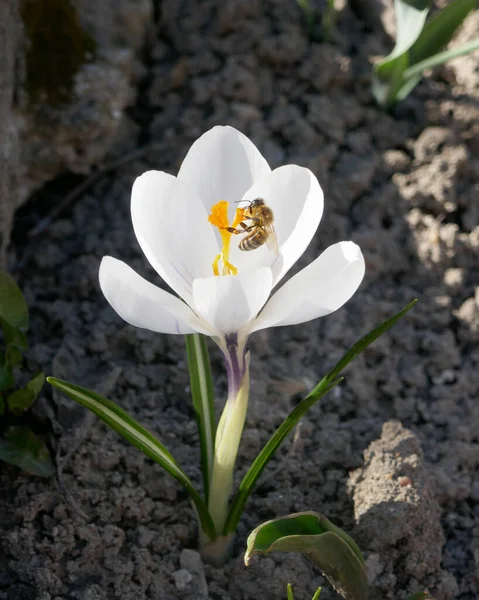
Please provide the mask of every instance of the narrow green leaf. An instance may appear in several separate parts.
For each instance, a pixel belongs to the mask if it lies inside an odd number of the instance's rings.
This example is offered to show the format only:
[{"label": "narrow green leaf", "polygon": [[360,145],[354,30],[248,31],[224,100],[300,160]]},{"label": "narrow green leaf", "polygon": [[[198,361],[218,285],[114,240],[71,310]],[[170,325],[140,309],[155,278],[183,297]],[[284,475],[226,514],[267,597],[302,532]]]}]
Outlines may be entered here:
[{"label": "narrow green leaf", "polygon": [[410,63],[411,67],[417,63],[426,59],[432,56],[441,50],[452,38],[456,31],[470,11],[474,9],[477,5],[477,0],[452,0],[441,10],[435,13],[428,21],[419,37],[410,49]]},{"label": "narrow green leaf", "polygon": [[191,482],[178,463],[164,445],[127,413],[113,402],[98,394],[86,388],[52,377],[47,377],[47,382],[66,394],[71,398],[94,413],[115,431],[153,460],[159,464],[188,491],[196,508],[202,529],[212,540],[217,536],[205,503]]},{"label": "narrow green leaf", "polygon": [[44,477],[49,477],[53,475],[55,471],[50,454],[42,441],[30,430],[23,426],[9,427],[0,439],[0,459],[4,461],[19,467],[23,470]]},{"label": "narrow green leaf", "polygon": [[20,289],[14,279],[5,271],[0,269],[0,317],[6,321],[12,328],[16,329],[27,330],[29,322],[28,309],[25,299]]},{"label": "narrow green leaf", "polygon": [[33,394],[35,400],[41,391],[43,386],[45,382],[45,376],[43,372],[39,372],[27,383],[26,388],[30,390]]},{"label": "narrow green leaf", "polygon": [[336,379],[343,369],[377,339],[399,321],[419,300],[415,299],[400,311],[382,323],[364,336],[349,349],[338,362],[317,385],[309,395],[314,395],[321,392],[324,386],[330,384],[331,381]]},{"label": "narrow green leaf", "polygon": [[290,552],[299,552],[305,555],[317,565],[336,590],[345,598],[349,600],[366,600],[368,591],[367,577],[362,556],[357,546],[349,535],[334,525],[322,515],[312,512],[304,512],[274,519],[262,524],[253,531],[248,538],[245,559],[246,566],[254,554],[268,554],[273,551]]},{"label": "narrow green leaf", "polygon": [[417,63],[405,70],[404,77],[407,81],[411,78],[420,77],[425,70],[438,66],[446,62],[467,54],[479,49],[479,39],[475,39],[459,47],[438,53]]},{"label": "narrow green leaf", "polygon": [[407,600],[428,600],[430,597],[427,591],[421,591],[416,593],[415,593],[408,597]]},{"label": "narrow green leaf", "polygon": [[292,587],[290,583],[288,583],[287,586],[287,600],[294,600],[293,592]]},{"label": "narrow green leaf", "polygon": [[417,298],[395,315],[385,321],[353,345],[310,393],[307,397],[298,404],[279,427],[260,452],[243,478],[233,499],[225,525],[224,534],[235,531],[247,500],[258,478],[282,442],[287,436],[305,412],[311,408],[315,403],[337,385],[342,380],[338,376],[349,363],[379,337],[389,329],[409,311],[417,301]]},{"label": "narrow green leaf", "polygon": [[336,17],[335,0],[327,0],[323,15],[322,22],[323,37],[325,41],[330,41],[333,30],[335,25]]},{"label": "narrow green leaf", "polygon": [[5,403],[3,398],[1,394],[0,395],[0,416],[3,416],[5,411]]},{"label": "narrow green leaf", "polygon": [[320,596],[321,590],[323,588],[319,587],[313,596],[312,600],[318,600]]},{"label": "narrow green leaf", "polygon": [[209,498],[210,480],[214,458],[214,448],[216,428],[215,424],[214,395],[207,342],[205,336],[198,334],[185,335],[192,397],[198,428],[200,441],[204,494],[205,498]]},{"label": "narrow green leaf", "polygon": [[297,2],[304,14],[309,35],[311,35],[314,29],[315,21],[315,11],[311,5],[310,0],[297,0]]},{"label": "narrow green leaf", "polygon": [[242,514],[246,502],[258,478],[278,448],[306,411],[340,382],[341,377],[332,383],[326,386],[319,392],[315,396],[309,395],[298,404],[279,427],[260,452],[243,478],[233,499],[225,524],[224,531],[224,535],[235,531]]}]

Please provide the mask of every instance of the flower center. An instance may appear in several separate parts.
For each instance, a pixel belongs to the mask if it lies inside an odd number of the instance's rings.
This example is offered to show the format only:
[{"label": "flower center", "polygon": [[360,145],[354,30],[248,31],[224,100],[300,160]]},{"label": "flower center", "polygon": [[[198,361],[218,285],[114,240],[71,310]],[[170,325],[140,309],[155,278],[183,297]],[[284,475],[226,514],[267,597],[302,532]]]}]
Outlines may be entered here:
[{"label": "flower center", "polygon": [[236,267],[229,262],[230,243],[233,233],[227,228],[235,229],[244,218],[244,209],[240,208],[236,209],[234,218],[230,226],[228,219],[228,202],[223,199],[212,207],[208,220],[213,226],[217,227],[220,233],[222,241],[222,247],[221,251],[215,258],[212,264],[213,272],[215,276],[220,276],[220,262],[222,267],[222,275],[236,275],[238,271]]}]

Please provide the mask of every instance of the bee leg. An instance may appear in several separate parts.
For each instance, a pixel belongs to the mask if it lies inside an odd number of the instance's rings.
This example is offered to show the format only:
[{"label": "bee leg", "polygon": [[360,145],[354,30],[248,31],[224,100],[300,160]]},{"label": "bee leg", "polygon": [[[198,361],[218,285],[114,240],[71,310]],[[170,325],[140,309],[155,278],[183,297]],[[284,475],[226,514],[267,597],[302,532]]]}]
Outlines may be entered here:
[{"label": "bee leg", "polygon": [[258,225],[253,225],[249,226],[244,223],[240,223],[239,225],[244,229],[236,229],[231,227],[223,228],[225,229],[229,232],[235,234],[239,234],[247,232],[255,228]]}]

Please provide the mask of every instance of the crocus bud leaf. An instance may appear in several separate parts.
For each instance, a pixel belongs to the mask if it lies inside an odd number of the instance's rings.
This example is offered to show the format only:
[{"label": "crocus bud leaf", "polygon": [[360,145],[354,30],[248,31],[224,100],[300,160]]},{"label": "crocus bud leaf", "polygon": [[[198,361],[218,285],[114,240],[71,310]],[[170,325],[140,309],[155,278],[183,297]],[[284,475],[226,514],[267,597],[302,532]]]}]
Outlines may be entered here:
[{"label": "crocus bud leaf", "polygon": [[358,547],[349,535],[333,524],[322,515],[314,512],[302,512],[274,519],[264,523],[255,529],[248,538],[245,559],[246,566],[254,554],[268,554],[274,551],[302,553],[318,566],[334,588],[339,593],[347,600],[366,600],[368,584],[363,558]]}]

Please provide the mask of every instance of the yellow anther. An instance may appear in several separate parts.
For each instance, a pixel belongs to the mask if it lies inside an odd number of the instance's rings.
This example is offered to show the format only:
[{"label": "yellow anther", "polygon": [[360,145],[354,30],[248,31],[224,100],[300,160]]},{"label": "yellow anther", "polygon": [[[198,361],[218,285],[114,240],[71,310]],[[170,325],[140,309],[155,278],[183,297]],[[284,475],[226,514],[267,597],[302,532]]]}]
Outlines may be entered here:
[{"label": "yellow anther", "polygon": [[225,228],[229,227],[228,216],[228,202],[224,200],[221,200],[211,208],[211,213],[208,218],[208,221],[213,225],[217,227],[220,231]]},{"label": "yellow anther", "polygon": [[229,255],[232,232],[227,230],[230,228],[235,229],[244,218],[244,209],[240,208],[236,210],[235,216],[231,225],[229,224],[228,215],[228,202],[223,199],[212,207],[208,220],[212,225],[218,228],[222,239],[222,248],[221,253],[216,256],[212,264],[213,271],[215,276],[220,276],[219,264],[221,260],[223,266],[222,271],[222,275],[236,275],[238,271],[236,267],[229,262]]}]

